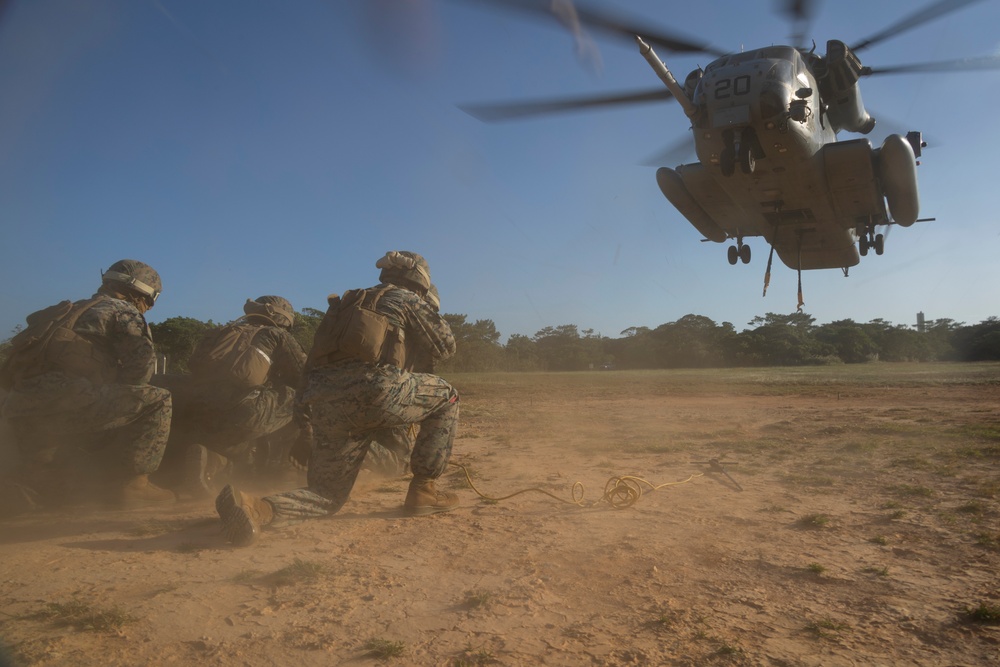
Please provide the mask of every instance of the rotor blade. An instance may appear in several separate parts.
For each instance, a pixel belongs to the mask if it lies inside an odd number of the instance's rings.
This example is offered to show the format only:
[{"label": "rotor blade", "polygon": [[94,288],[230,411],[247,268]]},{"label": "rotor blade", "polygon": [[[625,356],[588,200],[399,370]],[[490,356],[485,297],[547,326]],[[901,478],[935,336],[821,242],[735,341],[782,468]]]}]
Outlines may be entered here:
[{"label": "rotor blade", "polygon": [[939,1],[914,13],[893,25],[888,27],[850,47],[852,51],[858,51],[917,27],[923,24],[982,0],[937,0]]},{"label": "rotor blade", "polygon": [[[866,104],[866,106],[871,115],[876,121],[875,127],[868,137],[873,146],[878,146],[891,134],[896,134],[905,137],[913,124],[903,123],[895,118],[888,116],[880,109],[876,109]],[[933,148],[939,146],[940,142],[937,138],[921,133],[922,140],[924,145],[923,148]]]},{"label": "rotor blade", "polygon": [[696,151],[693,136],[688,133],[670,145],[640,162],[642,166],[656,167],[665,166],[675,166],[696,155]]},{"label": "rotor blade", "polygon": [[636,103],[669,100],[673,99],[672,93],[664,89],[655,89],[646,91],[641,91],[604,96],[551,99],[508,103],[458,105],[461,110],[476,118],[485,122],[495,122],[556,113]]},{"label": "rotor blade", "polygon": [[917,63],[902,65],[882,67],[864,67],[861,72],[863,76],[878,74],[893,74],[966,71],[1000,69],[1000,55],[924,63]]},{"label": "rotor blade", "polygon": [[806,35],[811,31],[811,26],[816,13],[816,0],[778,0],[778,11],[786,16],[793,23],[792,44],[798,47],[803,47]]},{"label": "rotor blade", "polygon": [[815,14],[815,2],[812,0],[780,0],[778,9],[792,20],[808,20]]},{"label": "rotor blade", "polygon": [[641,34],[646,42],[670,52],[705,53],[717,56],[725,55],[725,52],[683,36],[671,34],[664,29],[655,29],[638,19],[628,18],[623,15],[587,7],[573,0],[461,0],[466,4],[491,5],[507,9],[515,9],[550,18],[562,22],[562,18],[556,13],[556,9],[572,12],[579,21],[588,28],[605,33],[614,37],[627,39],[630,44],[634,44],[635,35]]}]

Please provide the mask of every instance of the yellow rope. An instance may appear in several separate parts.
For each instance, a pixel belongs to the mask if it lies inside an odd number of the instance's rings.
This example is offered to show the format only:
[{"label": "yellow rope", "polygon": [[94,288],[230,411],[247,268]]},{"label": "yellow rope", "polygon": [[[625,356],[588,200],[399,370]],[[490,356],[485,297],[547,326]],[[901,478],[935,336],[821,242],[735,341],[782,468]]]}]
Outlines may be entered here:
[{"label": "yellow rope", "polygon": [[633,476],[611,477],[605,486],[604,495],[594,502],[584,503],[584,485],[578,481],[574,483],[572,487],[570,500],[558,496],[546,490],[535,487],[520,490],[505,496],[497,497],[491,497],[481,492],[474,484],[466,466],[455,462],[449,462],[449,464],[461,468],[469,485],[478,496],[486,500],[496,502],[508,499],[524,493],[533,492],[541,493],[563,503],[576,505],[580,507],[592,507],[602,502],[607,502],[613,509],[624,509],[630,507],[636,503],[642,495],[644,486],[649,487],[648,491],[655,491],[670,486],[674,486],[686,483],[697,477],[703,476],[704,472],[690,475],[686,480],[655,485],[645,479]]}]

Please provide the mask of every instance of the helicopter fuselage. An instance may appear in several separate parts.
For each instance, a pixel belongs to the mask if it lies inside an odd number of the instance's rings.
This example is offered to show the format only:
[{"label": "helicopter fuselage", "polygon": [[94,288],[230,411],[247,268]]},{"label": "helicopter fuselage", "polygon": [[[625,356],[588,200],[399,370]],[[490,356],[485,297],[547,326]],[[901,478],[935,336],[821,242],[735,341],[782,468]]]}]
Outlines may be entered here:
[{"label": "helicopter fuselage", "polygon": [[735,239],[738,253],[730,250],[730,263],[738,256],[749,262],[749,248],[744,256],[743,237],[763,236],[788,267],[804,269],[846,268],[859,263],[858,240],[872,234],[874,226],[894,223],[909,225],[916,220],[919,207],[914,152],[908,140],[893,134],[876,150],[866,138],[838,142],[839,130],[867,133],[875,124],[863,106],[856,80],[862,66],[842,42],[830,42],[826,59],[789,46],[773,46],[722,57],[689,75],[681,91],[691,104],[682,104],[691,120],[698,163],[659,168],[656,179],[664,195],[707,239],[718,242]]}]

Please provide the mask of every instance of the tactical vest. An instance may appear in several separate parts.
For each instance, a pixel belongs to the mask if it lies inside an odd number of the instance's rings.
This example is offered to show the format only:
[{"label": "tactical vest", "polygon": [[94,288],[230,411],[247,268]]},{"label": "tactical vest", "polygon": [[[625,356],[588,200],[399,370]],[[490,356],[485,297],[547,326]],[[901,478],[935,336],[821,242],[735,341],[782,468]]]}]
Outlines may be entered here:
[{"label": "tactical vest", "polygon": [[262,328],[239,321],[210,333],[200,342],[188,363],[189,367],[197,377],[233,383],[248,388],[261,386],[266,383],[273,360],[259,347],[254,344],[255,338]]},{"label": "tactical vest", "polygon": [[390,364],[403,369],[406,363],[405,331],[386,315],[377,311],[376,306],[383,296],[393,286],[385,286],[380,289],[362,289],[346,291],[342,297],[333,300],[315,335],[314,343],[307,362],[307,368],[349,360]]},{"label": "tactical vest", "polygon": [[25,380],[50,371],[57,371],[85,378],[96,384],[104,384],[113,381],[117,372],[117,366],[86,337],[76,332],[73,328],[80,317],[101,299],[96,298],[83,302],[75,307],[73,303],[67,300],[31,314],[26,319],[27,327],[10,340],[11,347],[0,373],[0,385],[7,389],[16,389]]}]

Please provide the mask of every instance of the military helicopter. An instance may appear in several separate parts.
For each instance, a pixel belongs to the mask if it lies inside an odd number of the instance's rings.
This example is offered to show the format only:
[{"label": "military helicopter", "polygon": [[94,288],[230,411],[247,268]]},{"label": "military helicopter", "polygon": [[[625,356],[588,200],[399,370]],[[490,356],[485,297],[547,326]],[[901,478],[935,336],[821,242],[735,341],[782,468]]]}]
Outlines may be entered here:
[{"label": "military helicopter", "polygon": [[[687,39],[646,28],[638,21],[565,0],[477,0],[481,4],[557,17],[564,24],[582,25],[599,33],[630,39],[666,88],[600,97],[462,106],[465,111],[482,120],[497,121],[576,109],[659,100],[678,101],[690,121],[698,162],[657,169],[656,181],[665,198],[710,242],[729,243],[728,263],[749,263],[752,254],[746,238],[761,236],[771,247],[764,287],[765,295],[774,252],[785,265],[799,272],[801,306],[801,270],[840,268],[845,274],[870,250],[883,255],[885,236],[877,229],[893,224],[907,227],[921,219],[916,169],[924,144],[921,133],[891,134],[876,148],[866,137],[838,141],[839,132],[869,134],[876,121],[864,106],[858,81],[874,74],[1000,69],[1000,56],[879,68],[863,65],[857,52],[980,0],[941,0],[919,10],[870,37],[850,45],[830,39],[822,56],[812,47],[774,45],[728,54]],[[680,85],[652,46],[676,53],[705,53],[716,57],[705,67],[692,70]],[[806,0],[787,0],[784,13],[799,24],[809,23],[816,6]]]}]

